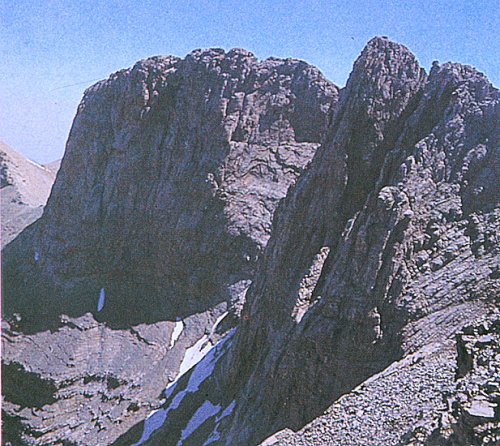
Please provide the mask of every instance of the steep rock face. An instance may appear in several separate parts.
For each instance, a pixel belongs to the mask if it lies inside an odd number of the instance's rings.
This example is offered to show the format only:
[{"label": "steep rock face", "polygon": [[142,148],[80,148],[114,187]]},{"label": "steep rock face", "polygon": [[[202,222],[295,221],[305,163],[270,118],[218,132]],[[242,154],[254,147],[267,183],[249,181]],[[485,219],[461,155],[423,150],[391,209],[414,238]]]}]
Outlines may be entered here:
[{"label": "steep rock face", "polygon": [[0,141],[0,164],[1,200],[0,204],[1,214],[1,244],[2,248],[15,238],[23,229],[41,216],[55,179],[56,172],[30,161],[7,145]]},{"label": "steep rock face", "polygon": [[[246,51],[198,50],[181,60],[171,57],[152,58],[136,64],[132,69],[119,72],[88,90],[78,110],[54,192],[41,222],[14,247],[12,257],[25,267],[35,250],[41,255],[36,267],[22,273],[50,289],[50,302],[56,302],[59,310],[78,315],[94,309],[99,289],[106,288],[107,302],[102,311],[103,318],[119,325],[189,313],[205,308],[207,303],[226,298],[228,286],[251,278],[254,260],[269,236],[271,216],[278,201],[312,156],[326,127],[329,110],[338,92],[317,70],[300,61],[271,59],[259,63]],[[12,295],[29,294],[14,288]],[[143,305],[145,295],[150,304]]]},{"label": "steep rock face", "polygon": [[[225,438],[244,443],[261,439],[266,428],[272,431],[285,425],[295,430],[325,409],[331,402],[392,362],[432,343],[445,343],[463,325],[485,314],[494,303],[498,257],[497,241],[499,190],[498,175],[499,155],[499,95],[484,76],[469,67],[450,64],[433,67],[426,82],[406,49],[383,39],[376,39],[370,43],[357,62],[347,87],[341,95],[333,127],[333,138],[320,149],[310,171],[290,193],[276,219],[276,225],[285,225],[292,234],[298,234],[297,225],[311,227],[313,235],[291,246],[289,238],[272,240],[267,249],[264,270],[252,288],[247,308],[248,316],[237,337],[233,357],[244,369],[248,380],[240,400],[251,398],[252,403],[240,405]],[[310,307],[300,321],[290,318],[300,295],[299,284],[312,257],[324,245],[331,250],[311,294]],[[319,193],[314,181],[317,177],[332,179],[328,195],[341,198],[345,213],[339,215],[336,204],[319,205],[323,224],[304,223],[297,215],[312,215],[319,210],[304,205],[308,201],[301,198],[307,189]],[[354,121],[361,113],[350,115],[349,102],[362,103],[367,96],[371,102],[383,104],[368,121],[370,125],[355,138],[343,138],[343,120]],[[246,421],[258,412],[267,414],[269,422],[264,429],[255,421]],[[407,100],[401,87],[394,88],[387,70],[408,87]],[[397,444],[401,433],[395,428],[386,444]],[[297,251],[301,253],[302,263],[292,263]],[[344,168],[329,160],[345,159]],[[267,389],[257,394],[257,387]],[[310,240],[319,240],[311,247]]]},{"label": "steep rock face", "polygon": [[[69,443],[87,445],[108,444],[161,403],[161,395],[167,384],[199,357],[238,316],[245,291],[253,276],[255,259],[268,240],[274,208],[316,152],[331,116],[330,110],[337,98],[337,88],[325,79],[318,70],[301,61],[272,59],[257,61],[248,51],[194,50],[187,58],[159,57],[144,60],[87,90],[77,113],[53,192],[41,220],[21,234],[4,252],[4,312],[10,324],[4,323],[5,403],[9,440],[35,444]],[[16,389],[25,380],[38,380],[42,388],[52,389],[51,398],[30,404]]]},{"label": "steep rock face", "polygon": [[[271,238],[260,262],[242,314],[241,322],[229,348],[202,395],[199,408],[182,406],[185,419],[195,420],[204,403],[223,408],[232,400],[232,413],[223,417],[220,411],[207,418],[183,444],[258,444],[272,433],[287,427],[296,431],[331,407],[326,418],[319,418],[312,433],[287,436],[280,444],[407,444],[410,423],[418,416],[422,424],[435,425],[443,390],[454,391],[454,335],[464,326],[483,319],[496,320],[495,299],[498,294],[499,140],[499,93],[482,74],[467,66],[455,64],[434,64],[428,78],[408,49],[381,37],[371,40],[355,64],[347,86],[341,92],[327,137],[307,170],[283,200],[275,216]],[[173,428],[168,418],[148,444],[164,444]],[[176,404],[174,393],[165,408]]]}]

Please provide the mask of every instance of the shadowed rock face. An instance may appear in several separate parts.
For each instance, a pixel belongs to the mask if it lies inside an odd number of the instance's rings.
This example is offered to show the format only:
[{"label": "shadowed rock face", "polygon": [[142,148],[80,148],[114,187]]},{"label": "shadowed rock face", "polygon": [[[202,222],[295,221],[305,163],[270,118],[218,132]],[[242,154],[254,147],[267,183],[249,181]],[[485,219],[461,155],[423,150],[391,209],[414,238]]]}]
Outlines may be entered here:
[{"label": "shadowed rock face", "polygon": [[[54,192],[41,221],[21,237],[5,255],[7,274],[30,277],[30,286],[36,283],[36,295],[45,287],[48,298],[39,299],[47,316],[64,313],[79,316],[95,309],[100,288],[106,289],[106,304],[101,313],[102,318],[118,326],[182,316],[202,310],[213,303],[228,300],[229,292],[251,278],[255,259],[269,236],[272,212],[290,185],[312,157],[326,128],[331,106],[336,100],[337,89],[314,68],[301,61],[269,59],[260,63],[247,51],[196,50],[183,60],[173,57],[158,57],[139,62],[131,69],[122,71],[88,89],[78,109]],[[6,311],[27,313],[33,304],[32,291],[17,280],[8,286]],[[41,254],[36,265],[30,265],[35,250]],[[27,303],[18,296],[30,296]]]},{"label": "shadowed rock face", "polygon": [[[242,403],[226,433],[231,442],[260,441],[268,433],[283,427],[300,428],[338,398],[392,362],[432,343],[446,344],[456,331],[471,320],[483,316],[494,303],[494,270],[499,260],[495,229],[498,225],[499,95],[483,75],[468,67],[451,64],[433,67],[427,80],[407,49],[381,38],[370,42],[355,65],[348,84],[340,98],[330,138],[318,152],[309,171],[289,194],[275,220],[294,235],[298,225],[311,228],[311,235],[291,248],[289,236],[272,238],[245,309],[249,314],[248,323],[241,326],[233,352],[233,360],[251,359],[242,363],[247,379],[242,396],[256,395],[251,405]],[[309,284],[309,306],[299,322],[291,317],[300,301],[303,276],[321,246],[331,249],[316,283]],[[331,201],[309,205],[308,200],[318,189],[318,178],[329,179]],[[348,123],[358,119],[367,124],[355,138],[348,136]],[[402,434],[400,425],[392,430],[383,444],[398,444]],[[268,414],[269,422],[265,428],[251,417],[255,414]],[[414,405],[427,410],[425,397],[421,403],[416,395]],[[330,444],[319,434],[316,442],[303,444]],[[300,263],[292,261],[298,251],[303,253]],[[274,306],[273,318],[264,316]],[[268,391],[256,394],[257,386]],[[361,437],[355,444],[367,444]],[[250,366],[259,363],[259,372]],[[252,339],[251,333],[263,333]]]},{"label": "shadowed rock face", "polygon": [[[326,130],[338,89],[315,68],[294,59],[258,61],[245,50],[210,50],[193,51],[186,58],[158,57],[147,59],[89,88],[79,106],[53,192],[41,219],[23,233],[4,250],[4,363],[8,365],[4,393],[9,396],[4,408],[11,422],[8,440],[50,444],[61,441],[84,445],[108,444],[158,406],[164,389],[177,375],[186,351],[206,334],[208,346],[238,319],[246,289],[253,277],[255,261],[270,236],[272,215],[279,201],[312,158]],[[23,382],[31,375],[55,387],[53,401],[34,411],[9,383]],[[230,314],[222,323],[216,323],[227,310]]]},{"label": "shadowed rock face", "polygon": [[[499,140],[499,93],[486,78],[471,67],[454,64],[434,65],[427,77],[409,50],[382,37],[371,40],[354,65],[349,81],[341,92],[327,136],[308,169],[288,192],[275,214],[272,235],[259,262],[234,340],[197,400],[180,406],[186,427],[207,401],[223,408],[235,400],[234,412],[222,419],[220,413],[207,419],[184,445],[204,444],[205,440],[217,438],[216,445],[258,444],[274,432],[287,428],[295,430],[318,418],[299,433],[285,432],[267,440],[266,444],[328,445],[333,444],[414,444],[411,429],[417,419],[430,435],[438,420],[444,392],[455,392],[455,334],[464,326],[478,321],[499,319],[494,300],[498,294]],[[179,436],[171,438],[180,423],[174,410],[147,444],[175,444]],[[176,397],[175,393],[163,406],[169,411]]]}]

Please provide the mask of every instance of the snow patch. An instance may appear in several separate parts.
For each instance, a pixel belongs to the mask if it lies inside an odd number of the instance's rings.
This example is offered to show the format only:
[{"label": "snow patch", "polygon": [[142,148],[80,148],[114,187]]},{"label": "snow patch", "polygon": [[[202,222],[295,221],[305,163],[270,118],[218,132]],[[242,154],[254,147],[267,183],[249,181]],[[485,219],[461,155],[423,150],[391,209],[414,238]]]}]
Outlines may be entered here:
[{"label": "snow patch", "polygon": [[201,339],[196,342],[193,346],[186,350],[185,355],[180,366],[178,375],[179,377],[183,375],[202,359],[209,352],[212,347],[206,334]]},{"label": "snow patch", "polygon": [[231,414],[234,409],[236,402],[237,401],[233,400],[224,411],[221,415],[221,416],[217,418],[217,420],[218,422],[224,418],[225,418]]},{"label": "snow patch", "polygon": [[215,333],[217,327],[221,321],[225,318],[228,313],[227,311],[217,318],[217,319],[214,324],[211,330],[211,334]]},{"label": "snow patch", "polygon": [[206,354],[202,360],[198,363],[191,374],[186,390],[189,392],[196,392],[198,389],[200,384],[208,378],[212,373],[218,360],[226,350],[223,348],[227,341],[231,339],[234,333],[234,328],[231,332]]},{"label": "snow patch", "polygon": [[33,166],[37,166],[36,167],[44,170],[50,172],[50,170],[45,167],[46,166],[41,165],[34,161],[28,158],[26,158],[26,161],[33,165]]},{"label": "snow patch", "polygon": [[145,420],[143,433],[139,441],[131,446],[139,446],[145,443],[150,438],[153,433],[157,430],[164,424],[166,419],[169,412],[177,409],[180,405],[185,396],[188,392],[184,391],[180,391],[174,398],[171,404],[165,409],[161,409],[154,412]]},{"label": "snow patch", "polygon": [[218,430],[219,425],[218,423],[210,435],[207,440],[203,445],[204,446],[208,446],[213,443],[220,440],[220,433]]},{"label": "snow patch", "polygon": [[[192,368],[194,365],[199,363],[212,348],[212,346],[209,340],[209,336],[205,335],[193,345],[193,346],[187,349],[179,370],[178,377],[176,380],[179,378]],[[217,319],[212,327],[211,331],[212,335],[220,321],[229,313],[225,312]],[[222,345],[225,340],[233,333],[229,333],[218,345]]]},{"label": "snow patch", "polygon": [[[206,336],[200,339],[191,349],[198,345],[196,351],[200,352],[207,348],[206,344],[208,343],[210,349],[204,353],[200,362],[196,364],[190,377],[186,388],[177,393],[168,407],[155,412],[156,417],[153,421],[153,414],[145,420],[144,431],[139,441],[131,446],[140,446],[149,439],[153,432],[160,428],[164,423],[169,412],[177,409],[180,405],[185,396],[189,393],[196,392],[199,388],[200,384],[212,373],[219,358],[225,353],[226,349],[224,345],[234,336],[235,328],[229,332],[227,336],[212,348],[211,348]],[[177,386],[178,381],[182,374],[179,374],[176,380],[168,386],[165,392],[165,396],[169,398]],[[158,416],[157,413],[162,413]]]},{"label": "snow patch", "polygon": [[171,337],[169,347],[169,349],[173,348],[173,347],[180,336],[184,328],[184,323],[181,318],[176,318],[176,322]]},{"label": "snow patch", "polygon": [[[175,380],[169,384],[167,386],[165,390],[165,397],[168,399],[172,394],[179,379],[195,365],[199,363],[212,348],[212,345],[209,340],[209,336],[205,335],[192,346],[186,350],[185,354],[180,366],[178,374]],[[227,312],[225,312],[217,319],[211,330],[212,334],[220,322],[227,314]],[[177,322],[170,342],[170,348],[172,348],[175,342],[171,342],[175,337],[176,329],[179,330],[178,320]],[[232,331],[230,331],[226,337],[220,342],[224,341],[232,335]],[[184,326],[182,321],[179,322],[182,323],[182,331]],[[216,345],[222,345],[221,343]],[[180,334],[176,337],[180,336]]]},{"label": "snow patch", "polygon": [[219,440],[220,440],[220,433],[218,429],[220,425],[220,421],[228,416],[233,412],[236,402],[234,399],[226,408],[221,415],[216,418],[216,425],[210,436],[209,436],[207,440],[203,445],[203,446],[207,446]]},{"label": "snow patch", "polygon": [[164,409],[160,409],[162,410],[157,410],[152,412],[145,421],[144,424],[143,434],[142,435],[138,442],[133,444],[132,446],[138,446],[142,444],[149,439],[153,432],[161,427],[165,421],[168,410]]},{"label": "snow patch", "polygon": [[210,401],[206,400],[198,409],[192,417],[185,428],[181,434],[181,438],[176,446],[182,446],[182,442],[184,441],[204,423],[208,419],[216,415],[220,411],[221,407],[220,405],[213,405]]},{"label": "snow patch", "polygon": [[105,289],[101,287],[99,299],[97,307],[97,311],[99,312],[103,309],[105,301]]}]

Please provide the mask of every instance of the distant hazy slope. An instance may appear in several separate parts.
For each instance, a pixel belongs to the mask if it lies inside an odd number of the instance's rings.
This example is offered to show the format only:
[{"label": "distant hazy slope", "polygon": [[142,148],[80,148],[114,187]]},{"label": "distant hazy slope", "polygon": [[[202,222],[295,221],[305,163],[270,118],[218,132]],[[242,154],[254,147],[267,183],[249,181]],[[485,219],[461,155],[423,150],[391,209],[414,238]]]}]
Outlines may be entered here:
[{"label": "distant hazy slope", "polygon": [[42,166],[49,170],[55,174],[57,174],[58,171],[61,165],[61,163],[62,159],[58,159],[60,160],[53,161],[47,164],[46,164]]},{"label": "distant hazy slope", "polygon": [[48,169],[29,160],[4,143],[0,141],[0,185],[1,235],[1,244],[2,248],[13,239],[26,227],[42,215],[43,207],[47,200],[56,175],[56,171]]}]

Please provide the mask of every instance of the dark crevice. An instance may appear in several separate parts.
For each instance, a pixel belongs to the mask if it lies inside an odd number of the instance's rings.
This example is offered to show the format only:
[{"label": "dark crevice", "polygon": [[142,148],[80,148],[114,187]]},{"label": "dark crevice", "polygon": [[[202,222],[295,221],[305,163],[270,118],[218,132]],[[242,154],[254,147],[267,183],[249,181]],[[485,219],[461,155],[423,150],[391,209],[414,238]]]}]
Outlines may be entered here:
[{"label": "dark crevice", "polygon": [[6,364],[2,362],[2,393],[6,400],[10,401],[14,401],[22,407],[33,407],[40,408],[45,405],[52,404],[56,401],[56,395],[58,388],[53,380],[41,378],[39,374],[27,371],[20,364],[14,363]]}]

